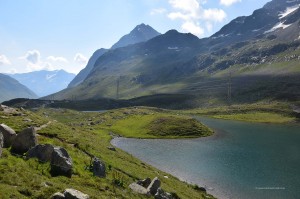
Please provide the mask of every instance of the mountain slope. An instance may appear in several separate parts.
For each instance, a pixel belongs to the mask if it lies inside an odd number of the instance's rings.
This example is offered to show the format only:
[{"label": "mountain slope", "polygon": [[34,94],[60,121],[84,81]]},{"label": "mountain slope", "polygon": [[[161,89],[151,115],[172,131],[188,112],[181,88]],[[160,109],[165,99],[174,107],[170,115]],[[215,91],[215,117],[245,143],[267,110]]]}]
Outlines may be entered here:
[{"label": "mountain slope", "polygon": [[[130,33],[124,36],[116,43],[110,49],[114,49],[127,46],[127,45],[134,44],[142,42],[144,42],[157,36],[161,34],[156,31],[151,26],[143,24],[139,24],[141,25],[136,26]],[[70,88],[74,87],[78,85],[85,80],[85,79],[89,74],[93,68],[96,61],[96,60],[109,50],[101,48],[94,52],[92,56],[89,60],[87,66],[79,72],[79,74],[72,80],[68,86]]]},{"label": "mountain slope", "polygon": [[93,68],[96,61],[96,60],[106,52],[109,50],[102,48],[97,50],[96,50],[91,57],[88,62],[85,68],[81,70],[69,84],[68,86],[69,88],[74,87],[81,83],[88,75]]},{"label": "mountain slope", "polygon": [[300,82],[296,79],[300,79],[300,53],[299,26],[300,22],[299,13],[299,1],[281,1],[276,0],[253,12],[252,16],[239,17],[228,24],[210,38],[199,39],[191,34],[183,34],[173,30],[142,43],[137,44],[111,50],[99,57],[93,69],[83,83],[72,89],[65,90],[57,94],[58,99],[70,99],[72,95],[77,95],[79,99],[96,99],[101,97],[118,98],[129,98],[148,95],[168,93],[197,95],[202,103],[230,101],[232,96],[236,102],[244,102],[271,99],[300,100]]},{"label": "mountain slope", "polygon": [[34,92],[30,90],[25,86],[21,84],[16,80],[11,77],[8,76],[0,73],[0,94],[1,92],[0,98],[0,102],[1,102],[16,98],[37,98],[37,96]]},{"label": "mountain slope", "polygon": [[110,48],[113,49],[114,49],[126,46],[132,44],[143,42],[153,38],[161,34],[158,32],[150,26],[149,25],[141,24],[137,26],[129,33],[130,34],[125,35],[116,43]]},{"label": "mountain slope", "polygon": [[69,83],[75,76],[74,74],[61,70],[49,71],[43,70],[41,71],[36,71],[27,73],[15,74],[10,74],[10,76],[14,78],[26,86],[34,91],[37,95],[41,97],[44,96],[57,92],[66,88]]}]

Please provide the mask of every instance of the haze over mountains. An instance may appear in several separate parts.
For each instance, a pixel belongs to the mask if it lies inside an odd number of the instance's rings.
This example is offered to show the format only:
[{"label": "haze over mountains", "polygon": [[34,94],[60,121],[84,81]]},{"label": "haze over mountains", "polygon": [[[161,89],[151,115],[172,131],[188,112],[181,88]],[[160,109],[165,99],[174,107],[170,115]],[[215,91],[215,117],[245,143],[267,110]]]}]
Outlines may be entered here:
[{"label": "haze over mountains", "polygon": [[19,97],[26,98],[37,98],[37,95],[32,91],[25,86],[21,84],[16,80],[6,75],[0,73],[0,94],[1,92],[0,98],[0,102],[1,102],[15,98],[21,98]]},{"label": "haze over mountains", "polygon": [[9,77],[10,76],[17,80],[22,84],[29,88],[40,97],[46,96],[59,91],[65,89],[70,82],[75,76],[75,74],[69,73],[63,70],[56,70],[52,71],[42,70],[40,71],[36,71],[27,73],[15,74],[9,74]]},{"label": "haze over mountains", "polygon": [[300,97],[300,90],[298,78],[300,74],[300,49],[300,37],[299,33],[300,15],[299,0],[291,1],[273,0],[260,9],[254,11],[252,15],[239,17],[233,20],[209,38],[199,39],[195,35],[179,33],[175,30],[171,30],[162,35],[158,35],[144,42],[108,50],[98,57],[92,57],[94,65],[89,65],[90,71],[82,82],[75,87],[67,89],[55,94],[56,99],[70,99],[75,96],[79,99],[95,99],[103,97],[116,98],[128,98],[163,93],[197,94],[201,98],[207,100],[223,101],[228,99],[228,80],[231,73],[230,81],[232,85],[230,89],[237,101],[269,99],[280,98],[294,99]]}]

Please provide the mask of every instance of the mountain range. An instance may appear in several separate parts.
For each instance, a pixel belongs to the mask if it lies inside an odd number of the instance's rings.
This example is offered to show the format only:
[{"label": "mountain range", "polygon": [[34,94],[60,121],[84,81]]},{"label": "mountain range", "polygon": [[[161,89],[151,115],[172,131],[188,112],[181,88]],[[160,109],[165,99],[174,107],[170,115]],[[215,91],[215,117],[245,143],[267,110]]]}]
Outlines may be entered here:
[{"label": "mountain range", "polygon": [[8,75],[17,80],[22,84],[29,88],[40,97],[41,97],[55,93],[66,88],[70,82],[75,76],[75,74],[69,73],[63,70],[56,70],[52,71],[42,70],[40,71],[36,71],[27,73],[11,74]]},{"label": "mountain range", "polygon": [[21,84],[16,80],[7,75],[3,74],[0,73],[0,94],[1,92],[0,98],[0,102],[16,98],[21,98],[19,97],[25,98],[29,98],[34,99],[32,98],[37,98],[37,95],[32,91],[25,86]]},{"label": "mountain range", "polygon": [[201,39],[189,33],[180,33],[175,30],[171,30],[161,35],[157,35],[146,41],[121,47],[115,47],[105,51],[99,56],[94,56],[88,72],[78,85],[64,90],[55,94],[56,99],[83,99],[96,99],[104,97],[115,98],[129,98],[164,93],[178,93],[198,95],[201,102],[221,102],[232,100],[237,102],[254,101],[265,99],[285,99],[289,100],[300,99],[300,87],[298,79],[300,75],[300,37],[299,33],[300,15],[299,0],[289,1],[273,0],[260,9],[254,11],[252,15],[239,17],[233,20],[210,37]]},{"label": "mountain range", "polygon": [[[136,26],[130,33],[124,36],[110,48],[114,49],[127,46],[129,45],[138,43],[146,41],[150,39],[159,35],[161,34],[148,25],[143,24],[139,24],[141,25]],[[89,60],[86,67],[80,71],[78,75],[72,80],[68,86],[70,88],[77,86],[79,84],[84,81],[93,68],[96,61],[96,60],[109,50],[107,49],[102,48],[95,51]]]}]

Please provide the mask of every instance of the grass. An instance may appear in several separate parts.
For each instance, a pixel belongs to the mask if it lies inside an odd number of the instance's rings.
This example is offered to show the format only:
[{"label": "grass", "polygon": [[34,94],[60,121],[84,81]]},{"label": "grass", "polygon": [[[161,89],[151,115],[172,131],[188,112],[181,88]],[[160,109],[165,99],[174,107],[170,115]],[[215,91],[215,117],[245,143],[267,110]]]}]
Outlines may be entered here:
[{"label": "grass", "polygon": [[218,119],[222,119],[235,120],[251,122],[270,123],[288,123],[297,122],[298,120],[296,117],[295,113],[293,113],[292,109],[288,103],[276,102],[269,103],[259,102],[261,103],[249,104],[244,104],[228,106],[224,106],[212,108],[198,109],[187,110],[183,113],[202,115]]},{"label": "grass", "polygon": [[[40,125],[50,122],[48,126],[38,131],[38,142],[41,144],[48,143],[64,147],[73,159],[74,172],[71,178],[61,176],[53,178],[50,174],[50,163],[41,163],[34,159],[28,160],[12,155],[8,149],[3,149],[3,153],[0,159],[0,198],[37,198],[41,199],[50,197],[53,193],[62,191],[66,188],[75,188],[89,195],[92,199],[99,198],[149,198],[132,192],[127,186],[138,179],[159,177],[162,182],[162,188],[169,192],[174,192],[181,198],[215,198],[202,191],[195,190],[193,186],[181,181],[174,177],[151,166],[142,162],[131,155],[119,149],[112,151],[107,148],[110,144],[111,137],[110,133],[114,127],[121,129],[120,121],[125,120],[129,121],[136,117],[143,118],[145,126],[151,125],[152,122],[157,120],[148,120],[149,117],[155,115],[162,115],[167,118],[171,117],[180,118],[180,117],[164,110],[143,108],[138,108],[120,109],[114,110],[104,113],[86,113],[61,109],[41,109],[36,112],[32,112],[26,111],[26,116],[14,116],[0,112],[0,116],[4,116],[5,118],[0,117],[0,123],[13,124],[16,118],[18,122],[14,127],[20,129],[29,125],[21,117],[28,117],[33,119],[32,123]],[[84,168],[90,164],[90,155],[96,156],[105,162],[107,170],[107,178],[102,178],[93,177],[92,173]],[[118,179],[121,183],[115,184]],[[184,119],[189,120],[189,118],[184,116]],[[170,176],[166,179],[162,176]],[[137,129],[142,129],[140,125]]]}]

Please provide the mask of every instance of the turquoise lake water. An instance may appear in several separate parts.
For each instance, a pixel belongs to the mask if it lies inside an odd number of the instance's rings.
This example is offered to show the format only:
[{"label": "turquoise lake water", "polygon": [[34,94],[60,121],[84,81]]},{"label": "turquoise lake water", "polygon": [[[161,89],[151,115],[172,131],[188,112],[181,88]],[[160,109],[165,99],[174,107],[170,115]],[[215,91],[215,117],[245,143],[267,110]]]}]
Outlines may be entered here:
[{"label": "turquoise lake water", "polygon": [[278,199],[296,199],[300,198],[300,125],[282,125],[249,123],[243,122],[220,120],[205,118],[197,118],[202,122],[216,131],[215,135],[205,138],[177,140],[141,139],[115,138],[112,142],[112,144],[128,152],[138,158],[185,181],[205,187],[209,192],[219,198],[230,198],[253,199],[269,198]]}]

